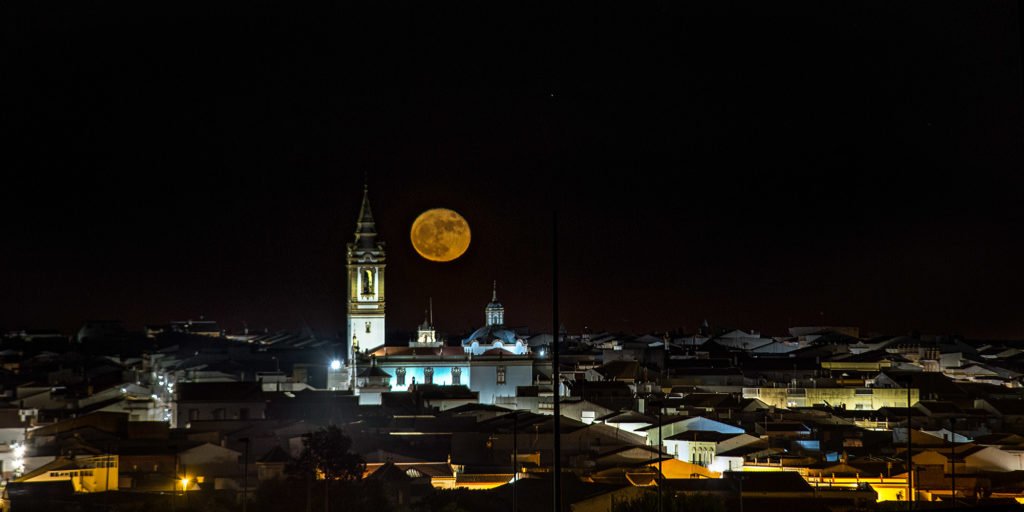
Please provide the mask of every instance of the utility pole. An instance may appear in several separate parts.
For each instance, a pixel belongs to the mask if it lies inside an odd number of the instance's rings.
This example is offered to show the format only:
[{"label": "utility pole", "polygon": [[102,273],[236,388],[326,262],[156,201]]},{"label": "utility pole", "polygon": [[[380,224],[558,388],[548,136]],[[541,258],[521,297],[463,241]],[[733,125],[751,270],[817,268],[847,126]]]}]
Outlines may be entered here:
[{"label": "utility pole", "polygon": [[177,453],[175,453],[175,460],[174,477],[172,485],[171,500],[171,506],[172,512],[176,512],[176,505],[177,487],[179,479],[178,475],[179,467],[179,458]]},{"label": "utility pole", "polygon": [[664,512],[663,499],[663,473],[662,468],[663,424],[663,405],[659,400],[656,404],[658,408],[658,422],[659,426],[658,433],[658,501],[658,512]]},{"label": "utility pole", "polygon": [[[109,488],[110,474],[112,463],[111,449],[109,444],[107,444],[104,464],[106,480],[105,485],[104,491],[109,493],[110,489]],[[109,503],[109,494],[105,494],[105,502]]]},{"label": "utility pole", "polygon": [[512,511],[517,512],[517,497],[518,467],[518,409],[512,412],[513,418],[513,459],[512,463],[513,469],[512,498]]},{"label": "utility pole", "polygon": [[950,434],[951,452],[950,458],[951,466],[951,498],[952,508],[956,507],[956,472],[955,468],[956,460],[955,425],[956,418],[954,417],[950,419],[950,424],[951,436]]},{"label": "utility pole", "polygon": [[[561,439],[560,416],[560,396],[559,353],[560,338],[558,298],[558,215],[556,206],[552,213],[552,325],[553,333],[552,356],[553,414],[554,425],[553,444],[553,512],[562,512],[561,487]],[[557,201],[557,193],[551,200]]]},{"label": "utility pole", "polygon": [[248,460],[250,439],[248,437],[239,439],[245,444],[245,448],[243,462],[243,479],[242,502],[242,511],[247,512],[247,496],[248,486],[247,482],[248,474]]},{"label": "utility pole", "polygon": [[743,484],[744,476],[741,471],[738,476],[739,484],[739,512],[744,512],[743,497]]},{"label": "utility pole", "polygon": [[911,396],[911,385],[912,379],[908,376],[907,385],[907,465],[907,511],[913,511],[913,487],[912,456],[912,419]]}]

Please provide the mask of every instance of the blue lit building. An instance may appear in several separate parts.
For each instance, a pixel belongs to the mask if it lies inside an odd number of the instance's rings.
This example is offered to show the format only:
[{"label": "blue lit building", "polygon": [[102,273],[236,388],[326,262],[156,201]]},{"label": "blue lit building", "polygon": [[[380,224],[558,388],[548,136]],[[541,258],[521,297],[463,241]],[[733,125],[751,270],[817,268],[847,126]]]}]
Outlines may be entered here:
[{"label": "blue lit building", "polygon": [[533,363],[528,344],[504,326],[504,308],[497,300],[495,287],[491,301],[485,308],[485,325],[463,340],[460,346],[449,347],[437,340],[429,314],[419,329],[417,339],[405,347],[387,346],[379,347],[370,353],[377,366],[391,376],[390,391],[405,391],[417,384],[462,385],[479,394],[479,403],[492,404],[500,397],[514,397],[518,386],[531,386],[534,380]]}]

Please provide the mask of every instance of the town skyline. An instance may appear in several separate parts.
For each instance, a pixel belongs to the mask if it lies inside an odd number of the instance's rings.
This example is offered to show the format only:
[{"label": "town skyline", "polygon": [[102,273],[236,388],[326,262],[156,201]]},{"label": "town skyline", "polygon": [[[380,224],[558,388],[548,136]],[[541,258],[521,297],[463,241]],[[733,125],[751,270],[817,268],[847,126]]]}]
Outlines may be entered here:
[{"label": "town skyline", "polygon": [[[490,285],[499,281],[500,296],[511,308],[510,325],[527,329],[533,333],[550,332],[550,320],[545,323],[544,314],[550,315],[550,301],[543,307],[529,307],[530,297],[516,288],[514,279],[510,282],[493,279],[482,284],[479,296],[471,298],[442,293],[437,294],[444,302],[438,302],[433,294],[425,295],[422,305],[409,304],[411,292],[403,286],[403,279],[408,279],[410,272],[391,264],[388,271],[399,276],[399,281],[389,280],[389,298],[398,295],[399,300],[389,300],[392,321],[387,325],[388,344],[404,344],[414,335],[416,327],[422,322],[428,303],[433,305],[439,331],[448,336],[448,343],[456,343],[458,336],[467,334],[483,323],[483,307],[491,292]],[[785,320],[775,318],[766,329],[760,325],[746,325],[730,319],[728,314],[715,317],[701,316],[699,312],[693,312],[680,317],[684,322],[656,326],[642,318],[636,323],[627,318],[605,320],[606,326],[599,321],[587,322],[585,309],[575,304],[568,307],[562,299],[562,311],[573,311],[575,322],[566,324],[564,312],[561,323],[568,333],[593,332],[611,332],[635,335],[669,333],[680,335],[696,333],[704,323],[708,322],[714,332],[738,329],[774,336],[787,336],[787,328],[807,326],[833,326],[856,327],[869,336],[916,334],[963,337],[969,339],[985,340],[987,336],[977,336],[949,330],[933,330],[926,326],[908,326],[903,330],[890,330],[880,329],[856,320],[831,322],[829,314],[823,311],[798,314],[788,313]],[[159,318],[136,318],[128,320],[111,316],[79,319],[53,325],[12,325],[13,330],[58,327],[71,334],[88,321],[122,321],[132,331],[141,332],[146,325],[156,325],[172,321],[198,320],[202,319],[216,321],[226,332],[239,333],[248,328],[254,332],[269,331],[301,331],[310,330],[320,336],[344,336],[344,295],[347,284],[343,281],[336,288],[337,296],[324,301],[330,303],[342,303],[334,320],[314,326],[305,320],[303,312],[296,308],[298,323],[292,325],[262,324],[231,312],[235,309],[229,304],[207,311],[199,310],[192,314],[186,312],[177,316],[169,315]],[[400,265],[407,266],[421,272],[423,276],[438,274],[446,278],[463,273],[466,265],[461,259],[473,260],[473,248],[462,258],[446,263],[427,262],[417,256],[407,236],[389,244],[388,227],[379,223],[378,230],[389,251],[389,258],[397,257]],[[516,320],[517,305],[523,305],[534,323]],[[488,244],[488,229],[482,229],[476,244]],[[486,265],[474,265],[473,275],[486,275]],[[395,216],[375,210],[375,216],[394,221]],[[534,255],[532,261],[539,266],[544,263],[544,254]],[[543,300],[550,290],[539,289],[539,294]],[[343,267],[332,270],[343,279]],[[325,307],[317,305],[309,309],[313,311],[323,311]],[[543,238],[544,230],[537,230],[537,238]],[[572,291],[563,289],[561,294],[572,296]],[[406,209],[402,211],[407,218],[413,210]],[[364,174],[364,189],[370,187]],[[543,215],[536,215],[534,220],[543,221]],[[456,311],[451,320],[447,311]],[[356,225],[354,220],[350,223],[354,233]],[[836,317],[849,318],[840,312]],[[793,322],[794,318],[807,320]],[[371,205],[374,194],[370,191]],[[646,308],[641,301],[641,310]],[[343,255],[343,245],[339,255]],[[742,318],[742,314],[733,315]]]}]

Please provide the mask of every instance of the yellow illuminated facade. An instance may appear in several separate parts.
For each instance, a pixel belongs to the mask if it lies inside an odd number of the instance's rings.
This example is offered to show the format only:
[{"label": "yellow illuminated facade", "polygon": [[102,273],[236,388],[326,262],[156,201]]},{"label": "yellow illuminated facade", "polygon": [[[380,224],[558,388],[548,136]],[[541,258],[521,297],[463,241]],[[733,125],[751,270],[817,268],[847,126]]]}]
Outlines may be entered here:
[{"label": "yellow illuminated facade", "polygon": [[16,482],[39,482],[70,481],[76,492],[92,493],[118,489],[118,455],[103,455],[91,457],[80,457],[73,459],[60,458],[13,481]]},{"label": "yellow illuminated facade", "polygon": [[[908,390],[903,388],[770,388],[743,388],[743,398],[748,399],[757,398],[768,405],[779,408],[810,407],[817,405],[826,405],[853,410],[877,410],[883,407],[907,407],[908,399]],[[910,389],[910,405],[916,404],[919,399],[919,389]]]}]

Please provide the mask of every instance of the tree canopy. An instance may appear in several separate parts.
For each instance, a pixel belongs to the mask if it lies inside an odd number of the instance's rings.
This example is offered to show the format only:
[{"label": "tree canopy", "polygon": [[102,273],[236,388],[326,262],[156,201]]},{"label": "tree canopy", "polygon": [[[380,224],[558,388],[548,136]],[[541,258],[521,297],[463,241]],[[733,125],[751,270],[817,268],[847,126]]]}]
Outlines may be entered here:
[{"label": "tree canopy", "polygon": [[298,478],[320,478],[336,481],[359,481],[365,472],[366,464],[360,455],[349,452],[353,441],[336,425],[330,425],[319,430],[305,434],[303,438],[303,449],[297,460],[290,464],[288,468],[289,475]]}]

